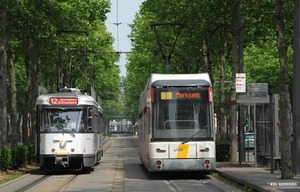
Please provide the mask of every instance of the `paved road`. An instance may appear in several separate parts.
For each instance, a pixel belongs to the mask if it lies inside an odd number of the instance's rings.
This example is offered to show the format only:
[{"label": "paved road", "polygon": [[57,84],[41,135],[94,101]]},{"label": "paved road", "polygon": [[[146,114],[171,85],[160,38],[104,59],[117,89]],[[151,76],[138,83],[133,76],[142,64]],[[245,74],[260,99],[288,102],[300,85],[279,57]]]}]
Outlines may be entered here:
[{"label": "paved road", "polygon": [[[45,192],[50,191],[82,191],[91,192],[95,191],[108,192],[141,192],[139,191],[148,192],[158,191],[161,192],[186,192],[205,191],[209,192],[213,191],[220,192],[226,192],[231,191],[238,192],[242,190],[229,185],[205,175],[202,175],[197,172],[177,172],[159,174],[155,173],[149,173],[140,162],[137,150],[137,137],[112,137],[107,140],[104,147],[105,151],[99,165],[95,166],[94,171],[88,173],[72,174],[68,173],[51,175],[29,189],[26,191],[41,191]],[[6,186],[0,185],[0,191],[14,191],[21,188],[25,180],[29,183],[37,180],[37,176],[41,177],[45,176],[40,172],[20,179],[16,182],[12,182]]]}]

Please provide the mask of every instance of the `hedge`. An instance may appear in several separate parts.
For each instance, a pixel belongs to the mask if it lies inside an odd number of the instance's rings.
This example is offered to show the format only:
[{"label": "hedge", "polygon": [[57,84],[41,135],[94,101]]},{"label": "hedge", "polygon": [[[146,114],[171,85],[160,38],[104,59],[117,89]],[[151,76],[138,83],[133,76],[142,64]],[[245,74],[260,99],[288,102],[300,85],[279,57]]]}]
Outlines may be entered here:
[{"label": "hedge", "polygon": [[30,164],[35,161],[35,146],[33,145],[30,145],[26,146],[20,146],[13,148],[0,148],[0,168],[1,170],[5,170],[10,169],[10,170],[17,169],[23,167],[27,164]]},{"label": "hedge", "polygon": [[229,142],[218,141],[220,142],[216,142],[216,161],[229,161],[230,159],[230,153],[231,143]]}]

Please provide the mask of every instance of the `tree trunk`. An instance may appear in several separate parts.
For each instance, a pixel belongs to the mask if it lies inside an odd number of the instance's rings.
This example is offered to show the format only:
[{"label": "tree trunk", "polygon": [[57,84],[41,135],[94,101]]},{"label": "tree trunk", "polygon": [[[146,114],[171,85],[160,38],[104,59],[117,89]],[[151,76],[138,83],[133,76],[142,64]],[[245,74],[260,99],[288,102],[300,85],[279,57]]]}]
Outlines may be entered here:
[{"label": "tree trunk", "polygon": [[[292,171],[291,150],[290,137],[291,139],[291,132],[289,124],[289,113],[291,106],[290,107],[289,88],[288,63],[287,52],[287,48],[285,40],[284,31],[283,5],[283,0],[276,0],[275,11],[276,34],[277,38],[277,46],[279,55],[280,71],[280,98],[279,105],[280,111],[279,115],[280,127],[280,131],[281,135],[280,140],[281,164],[281,175],[282,179],[289,179],[293,177]],[[277,124],[277,122],[274,123]]]},{"label": "tree trunk", "polygon": [[[26,88],[24,94],[25,97],[24,102],[22,113],[22,137],[23,145],[27,145],[29,144],[28,137],[28,124],[29,116],[28,118],[29,113],[30,101],[31,80],[31,71],[30,64],[29,51],[27,51],[25,57],[25,61],[26,71],[27,81]],[[27,38],[27,43],[25,46],[25,50],[30,50],[29,41]]]},{"label": "tree trunk", "polygon": [[[234,11],[232,19],[232,27],[231,31],[232,35],[232,78],[230,94],[230,100],[232,101],[236,100],[236,75],[238,67],[239,62],[238,61],[238,44],[237,46],[238,38],[238,31],[239,33],[238,24],[238,19],[239,3],[237,3],[234,8]],[[236,108],[238,108],[234,105],[232,105],[231,108],[230,127],[231,147],[231,157],[230,162],[234,164],[237,163],[237,151],[238,153],[237,146],[237,134],[236,130],[237,124],[237,112]]]},{"label": "tree trunk", "polygon": [[7,84],[6,80],[7,76],[7,70],[6,45],[6,41],[5,37],[6,31],[7,11],[4,4],[2,4],[0,8],[1,10],[2,22],[0,34],[0,147],[6,146],[7,144],[7,93]]},{"label": "tree trunk", "polygon": [[12,130],[11,145],[11,147],[16,147],[18,146],[17,133],[17,110],[16,99],[17,101],[16,94],[17,92],[15,80],[15,54],[13,49],[11,49],[10,62],[10,81],[11,97],[11,101],[10,118],[10,122]]},{"label": "tree trunk", "polygon": [[[237,124],[237,113],[236,108],[238,108],[234,105],[232,105],[230,110],[231,114],[230,119],[230,128],[231,148],[231,156],[230,163],[235,164],[237,163],[237,151],[238,153],[237,146],[237,134],[236,130]],[[230,100],[232,101],[236,100],[236,89],[235,85],[237,68],[238,64],[237,44],[237,36],[233,36],[232,43],[232,80],[230,94]]]},{"label": "tree trunk", "polygon": [[219,96],[220,104],[219,131],[220,139],[223,140],[221,139],[225,140],[226,139],[226,135],[225,114],[225,110],[224,106],[225,100],[225,70],[226,58],[228,50],[227,43],[227,37],[228,33],[226,27],[227,29],[227,25],[225,23],[225,27],[223,29],[222,33],[223,47],[220,64],[219,86]]},{"label": "tree trunk", "polygon": [[32,42],[33,44],[33,51],[34,53],[32,57],[32,67],[33,65],[32,72],[32,77],[31,82],[32,86],[31,95],[31,112],[30,110],[31,118],[31,122],[32,122],[31,126],[32,134],[31,141],[32,143],[36,143],[37,139],[36,141],[37,138],[35,138],[36,134],[36,113],[35,104],[38,93],[38,87],[40,83],[39,77],[40,77],[41,66],[41,62],[39,58],[39,51],[37,42],[34,38]]}]

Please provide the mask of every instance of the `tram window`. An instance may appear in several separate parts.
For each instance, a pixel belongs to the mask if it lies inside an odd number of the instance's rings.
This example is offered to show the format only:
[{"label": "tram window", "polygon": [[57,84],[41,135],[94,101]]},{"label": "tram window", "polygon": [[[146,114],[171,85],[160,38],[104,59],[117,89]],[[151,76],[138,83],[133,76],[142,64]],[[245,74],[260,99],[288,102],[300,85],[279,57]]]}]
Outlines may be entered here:
[{"label": "tram window", "polygon": [[80,132],[84,132],[85,130],[84,124],[85,120],[85,114],[83,111],[81,118],[80,123],[79,127],[80,125]]},{"label": "tram window", "polygon": [[202,128],[206,126],[207,124],[207,116],[206,112],[202,109],[200,107],[199,119],[200,127]]},{"label": "tram window", "polygon": [[93,130],[93,125],[92,127],[93,123],[92,125],[93,119],[93,110],[94,109],[90,108],[89,107],[88,112],[87,127],[88,132],[94,131]]},{"label": "tram window", "polygon": [[67,129],[70,131],[75,132],[79,131],[80,123],[80,119],[82,112],[81,110],[71,110],[51,109],[46,109],[42,111],[41,115],[41,131],[50,132],[60,132],[63,130]]},{"label": "tram window", "polygon": [[199,129],[197,128],[206,126],[206,121],[207,123],[205,111],[200,108],[200,104],[199,103],[187,102],[181,102],[173,103],[169,102],[162,105],[158,108],[163,109],[158,111],[159,112],[158,119],[158,129]]}]

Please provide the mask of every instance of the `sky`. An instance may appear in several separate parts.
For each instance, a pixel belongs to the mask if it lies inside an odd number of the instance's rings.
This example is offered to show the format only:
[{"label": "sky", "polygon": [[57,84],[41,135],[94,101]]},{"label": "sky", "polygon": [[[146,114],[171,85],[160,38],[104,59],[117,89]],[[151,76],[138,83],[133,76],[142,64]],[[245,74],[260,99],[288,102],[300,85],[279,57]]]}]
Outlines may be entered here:
[{"label": "sky", "polygon": [[[106,26],[108,31],[112,33],[112,35],[115,39],[114,46],[115,51],[125,52],[129,52],[131,49],[131,44],[129,38],[127,37],[130,32],[130,28],[127,24],[132,24],[136,13],[137,12],[139,11],[139,7],[142,3],[145,0],[112,0],[110,1],[111,5],[111,12],[107,14]],[[121,57],[118,63],[116,64],[120,66],[120,67],[121,73],[120,71],[120,76],[126,76],[126,54],[121,54]]]}]

